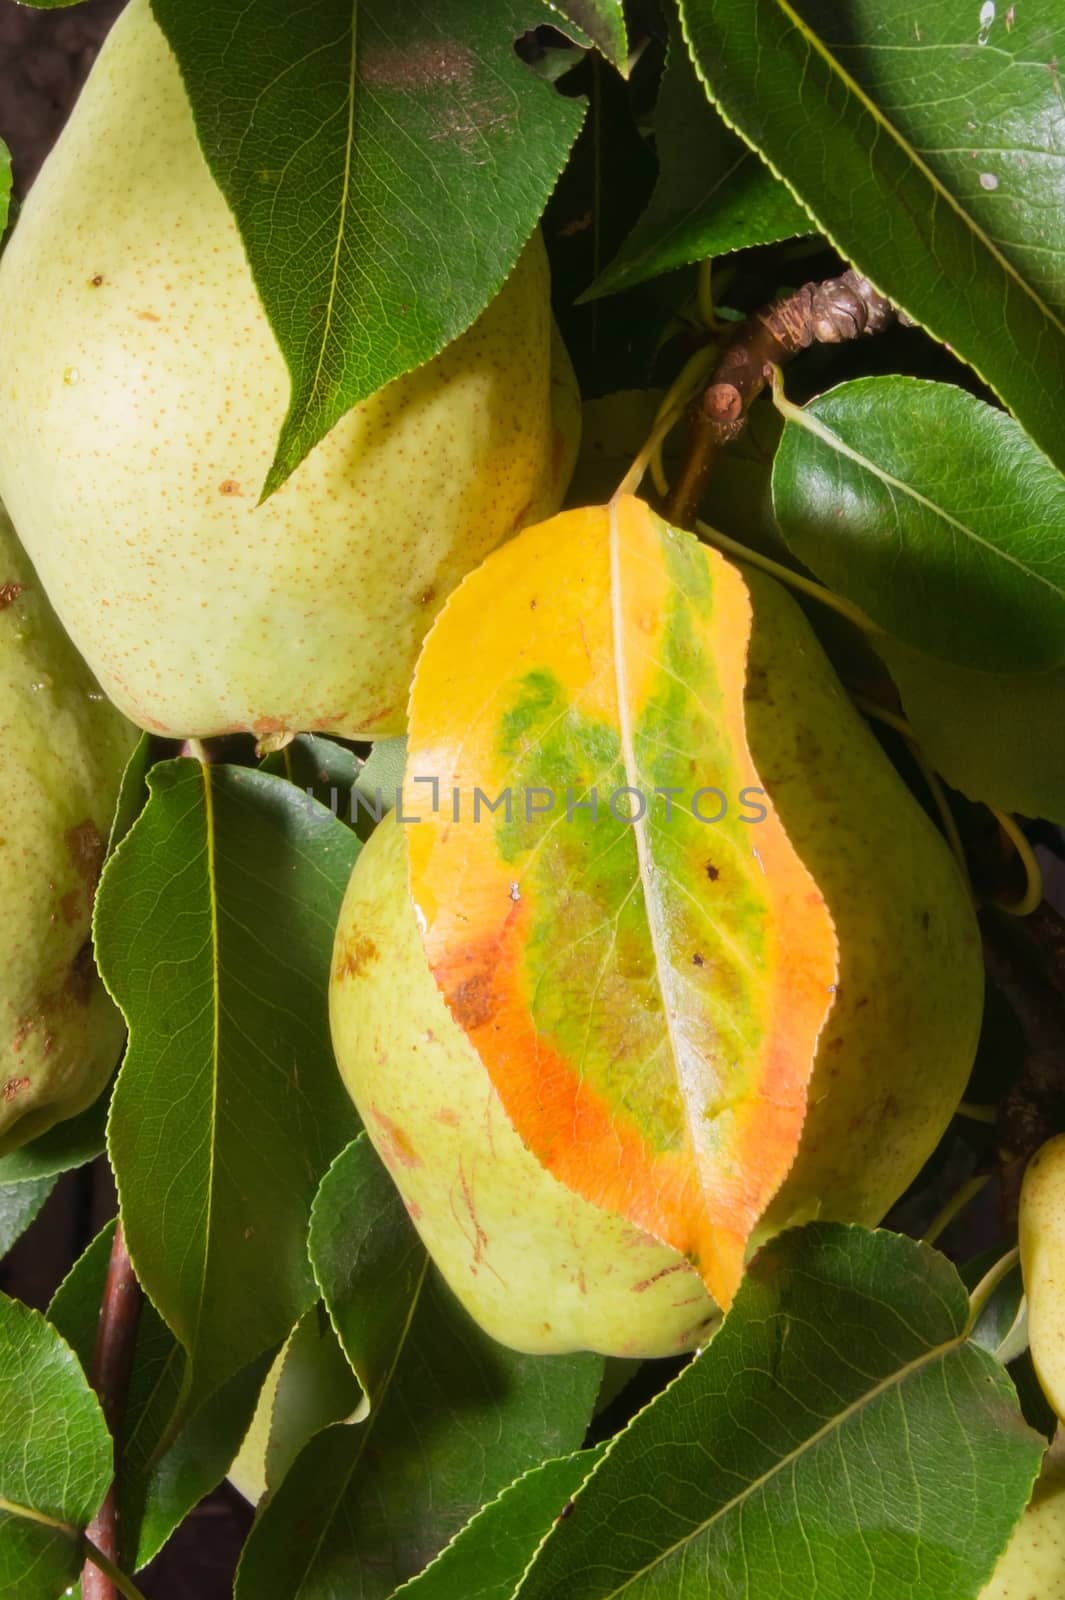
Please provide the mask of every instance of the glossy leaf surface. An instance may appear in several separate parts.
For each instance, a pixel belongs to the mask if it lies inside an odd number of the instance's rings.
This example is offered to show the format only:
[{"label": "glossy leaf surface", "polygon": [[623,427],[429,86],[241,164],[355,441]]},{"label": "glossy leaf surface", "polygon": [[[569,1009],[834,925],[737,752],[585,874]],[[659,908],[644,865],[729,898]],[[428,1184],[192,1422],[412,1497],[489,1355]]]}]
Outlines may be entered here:
[{"label": "glossy leaf surface", "polygon": [[976,0],[931,0],[916,10],[875,0],[680,0],[685,31],[696,66],[725,117],[783,178],[837,248],[883,292],[981,373],[1057,465],[1065,465],[1065,440],[1060,397],[1065,391],[1065,210],[1047,203],[1065,147],[1065,108],[1056,64],[1065,57],[1065,16],[1057,0],[980,6]]},{"label": "glossy leaf surface", "polygon": [[316,1295],[304,1243],[317,1180],[356,1125],[336,1072],[329,1040],[325,993],[335,919],[359,844],[352,832],[299,790],[266,774],[181,760],[159,764],[149,773],[150,802],[108,864],[98,893],[95,930],[100,968],[130,1026],[130,1043],[114,1096],[108,1135],[131,1256],[148,1293],[189,1355],[181,1406],[187,1415],[260,1353],[281,1342]]},{"label": "glossy leaf surface", "polygon": [[800,408],[785,402],[786,425],[773,468],[773,498],[778,521],[790,548],[828,585],[856,603],[893,636],[943,659],[990,671],[1039,671],[1065,661],[1065,482],[1011,417],[953,386],[891,375],[844,383]]},{"label": "glossy leaf surface", "polygon": [[394,378],[421,365],[472,324],[511,271],[546,202],[581,125],[584,108],[532,74],[513,52],[514,37],[553,18],[541,0],[439,0],[431,7],[395,0],[319,0],[295,9],[285,0],[218,0],[204,8],[183,0],[153,0],[153,10],[179,60],[207,161],[237,220],[256,283],[292,379],[291,401],[267,487],[275,490],[347,410]]},{"label": "glossy leaf surface", "polygon": [[1023,1423],[1009,1378],[989,1354],[966,1339],[969,1297],[947,1259],[900,1235],[817,1223],[779,1236],[756,1256],[724,1324],[704,1352],[617,1437],[597,1470],[574,1496],[573,1514],[554,1526],[516,1594],[527,1600],[703,1600],[710,1594],[745,1600],[789,1600],[808,1595],[831,1600],[940,1600],[975,1596],[988,1576],[1027,1500],[1045,1443]]}]

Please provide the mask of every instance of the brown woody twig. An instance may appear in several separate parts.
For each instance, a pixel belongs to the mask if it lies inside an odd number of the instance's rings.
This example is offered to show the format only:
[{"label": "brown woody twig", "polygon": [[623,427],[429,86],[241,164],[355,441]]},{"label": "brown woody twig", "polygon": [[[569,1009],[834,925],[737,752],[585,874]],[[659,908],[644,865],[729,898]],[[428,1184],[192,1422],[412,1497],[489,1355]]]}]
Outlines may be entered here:
[{"label": "brown woody twig", "polygon": [[[121,1433],[135,1345],[136,1334],[143,1296],[125,1245],[122,1223],[117,1221],[100,1312],[91,1378],[114,1441],[117,1474]],[[113,1482],[101,1507],[87,1531],[88,1539],[112,1562],[119,1565],[116,1486]],[[116,1600],[112,1579],[90,1561],[83,1568],[81,1583],[83,1600]]]},{"label": "brown woody twig", "polygon": [[898,317],[895,309],[858,273],[850,268],[838,278],[808,284],[789,295],[758,310],[739,326],[721,355],[702,396],[691,407],[688,456],[667,505],[667,518],[676,526],[689,527],[700,502],[718,449],[736,439],[744,428],[751,404],[767,383],[771,370],[815,343],[837,343],[880,332]]}]

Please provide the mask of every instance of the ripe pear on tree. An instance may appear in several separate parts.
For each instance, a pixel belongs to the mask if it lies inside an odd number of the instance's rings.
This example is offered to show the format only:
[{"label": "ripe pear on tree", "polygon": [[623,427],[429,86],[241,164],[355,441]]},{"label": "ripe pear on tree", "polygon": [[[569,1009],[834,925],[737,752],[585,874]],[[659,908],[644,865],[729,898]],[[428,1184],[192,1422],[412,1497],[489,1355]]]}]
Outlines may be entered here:
[{"label": "ripe pear on tree", "polygon": [[[816,1217],[876,1224],[912,1180],[940,1138],[967,1084],[981,1021],[984,979],[976,924],[966,885],[949,850],[857,714],[798,607],[771,579],[747,579],[754,611],[745,690],[746,734],[754,764],[793,846],[829,906],[838,942],[839,971],[836,997],[819,1038],[798,1154],[756,1237]],[[356,863],[337,929],[330,999],[334,1047],[346,1085],[431,1254],[458,1296],[488,1333],[521,1350],[548,1352],[588,1348],[616,1355],[664,1355],[696,1346],[713,1330],[714,1307],[688,1259],[567,1189],[541,1166],[509,1121],[481,1060],[447,1008],[427,963],[410,894],[405,830],[386,817]]]},{"label": "ripe pear on tree", "polygon": [[505,286],[472,327],[427,365],[397,380],[349,412],[269,501],[257,505],[288,403],[289,377],[259,300],[232,215],[203,158],[176,61],[145,0],[132,0],[109,37],[67,127],[32,190],[0,267],[0,340],[5,424],[0,442],[0,494],[67,630],[114,702],[143,728],[185,738],[247,729],[265,737],[306,729],[378,737],[403,731],[407,690],[420,640],[451,589],[499,540],[556,509],[571,470],[580,418],[574,378],[552,323],[544,245],[534,236]]},{"label": "ripe pear on tree", "polygon": [[102,1090],[119,1057],[124,1025],[95,972],[90,935],[94,892],[123,771],[137,732],[106,700],[59,625],[5,515],[0,511],[0,812],[0,1124],[0,1154],[4,1154],[89,1105]]}]

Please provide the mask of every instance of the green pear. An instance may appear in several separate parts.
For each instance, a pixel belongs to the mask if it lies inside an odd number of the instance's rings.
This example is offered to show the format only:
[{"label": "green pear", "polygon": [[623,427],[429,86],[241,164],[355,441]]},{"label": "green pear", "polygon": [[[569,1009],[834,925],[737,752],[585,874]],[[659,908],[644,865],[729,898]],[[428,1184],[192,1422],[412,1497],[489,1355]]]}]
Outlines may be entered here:
[{"label": "green pear", "polygon": [[86,1107],[102,1090],[120,1054],[124,1026],[94,970],[90,934],[94,891],[124,767],[137,733],[106,700],[58,624],[4,513],[0,511],[0,816],[0,1053],[0,1154],[4,1154]]},{"label": "green pear", "polygon": [[403,731],[408,687],[420,640],[453,586],[505,536],[558,508],[572,465],[580,417],[574,379],[550,317],[547,257],[536,235],[503,289],[473,326],[424,367],[397,380],[348,413],[271,499],[257,506],[288,403],[289,377],[255,288],[235,223],[202,155],[176,61],[145,0],[131,0],[104,47],[74,113],[28,199],[0,267],[0,391],[6,416],[0,444],[0,492],[60,618],[114,703],[144,728],[181,738],[248,729],[262,736],[314,729],[378,737]]},{"label": "green pear", "polygon": [[[982,1019],[983,975],[977,927],[967,890],[953,857],[852,706],[798,607],[775,583],[759,576],[749,580],[754,610],[746,702],[748,735],[757,770],[798,852],[828,900],[841,948],[836,999],[818,1044],[800,1147],[791,1172],[763,1221],[759,1237],[814,1216],[874,1224],[906,1188],[940,1138],[965,1088]],[[479,1058],[450,1015],[428,969],[408,891],[405,832],[388,819],[379,826],[356,865],[339,920],[331,984],[331,1020],[339,1070],[437,1265],[478,1322],[501,1341],[526,1350],[593,1349],[616,1355],[665,1355],[706,1339],[714,1312],[687,1260],[565,1189],[539,1165],[511,1126]]]},{"label": "green pear", "polygon": [[1055,1445],[1048,1454],[1033,1494],[990,1581],[981,1592],[979,1600],[1065,1600],[1065,1454],[1060,1445]]}]

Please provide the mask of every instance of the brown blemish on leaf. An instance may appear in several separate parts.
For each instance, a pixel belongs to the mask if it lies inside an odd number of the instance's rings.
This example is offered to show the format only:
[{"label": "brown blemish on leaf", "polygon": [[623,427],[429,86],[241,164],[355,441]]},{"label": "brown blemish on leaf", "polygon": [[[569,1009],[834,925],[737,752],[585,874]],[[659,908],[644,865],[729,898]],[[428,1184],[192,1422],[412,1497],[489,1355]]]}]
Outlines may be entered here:
[{"label": "brown blemish on leaf", "polygon": [[713,882],[719,881],[720,871],[712,862],[707,861],[705,865],[705,872],[708,879]]},{"label": "brown blemish on leaf", "polygon": [[694,966],[701,967],[705,965],[705,958],[698,952],[693,953],[692,962]]},{"label": "brown blemish on leaf", "polygon": [[407,1134],[393,1121],[375,1108],[371,1108],[371,1114],[380,1129],[381,1143],[383,1147],[382,1154],[386,1164],[397,1164],[408,1169],[415,1169],[423,1165]]},{"label": "brown blemish on leaf", "polygon": [[473,53],[453,41],[443,45],[420,44],[406,49],[368,47],[360,58],[360,73],[363,83],[378,87],[420,94],[445,86],[454,87],[467,85],[473,77],[475,62]]},{"label": "brown blemish on leaf", "polygon": [[347,943],[334,975],[338,981],[359,976],[363,972],[378,958],[378,948],[368,936],[356,933]]},{"label": "brown blemish on leaf", "polygon": [[4,610],[18,599],[25,589],[26,585],[12,581],[0,585],[0,610]]},{"label": "brown blemish on leaf", "polygon": [[486,1025],[495,1014],[499,1006],[499,998],[495,991],[491,976],[488,972],[480,972],[473,975],[458,985],[450,997],[450,1006],[455,1020],[464,1031],[470,1032]]},{"label": "brown blemish on leaf", "polygon": [[24,1076],[10,1079],[4,1084],[3,1093],[4,1102],[9,1102],[30,1085],[30,1077]]}]

